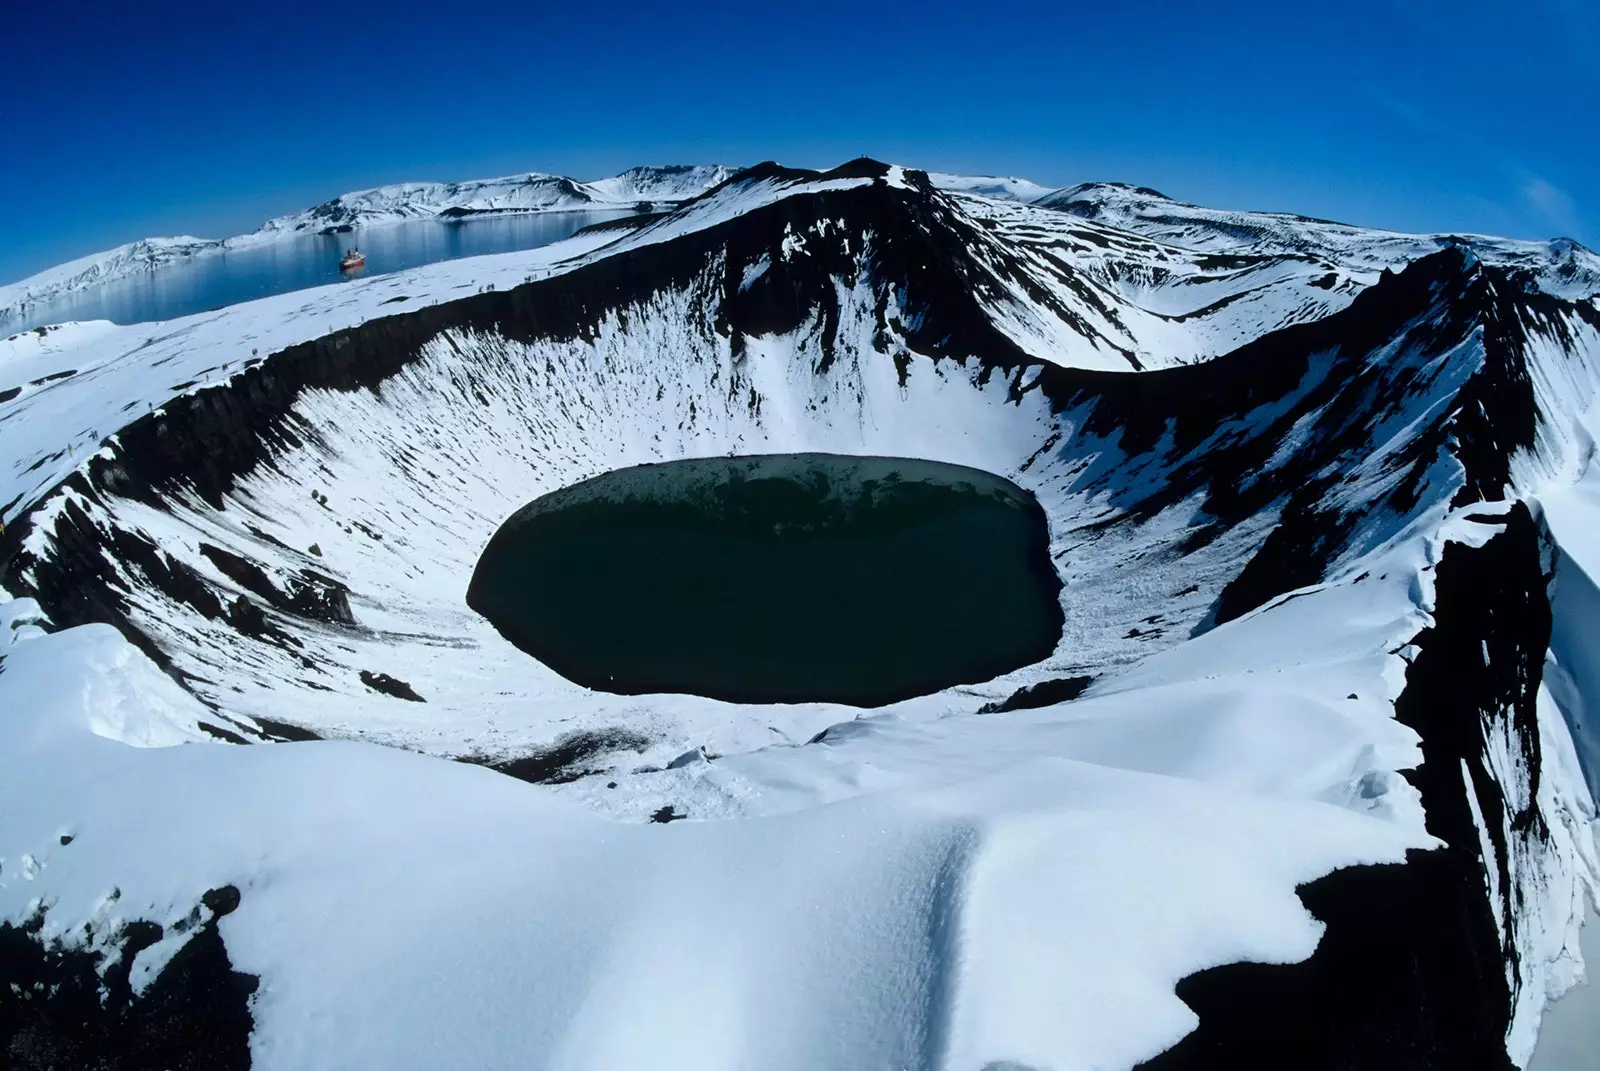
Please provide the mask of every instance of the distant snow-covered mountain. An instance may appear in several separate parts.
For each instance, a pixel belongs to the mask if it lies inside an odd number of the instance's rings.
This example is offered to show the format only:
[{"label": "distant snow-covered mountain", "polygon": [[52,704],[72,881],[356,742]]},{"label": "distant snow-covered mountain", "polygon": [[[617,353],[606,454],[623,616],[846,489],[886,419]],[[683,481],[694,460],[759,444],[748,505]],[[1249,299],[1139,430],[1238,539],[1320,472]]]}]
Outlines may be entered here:
[{"label": "distant snow-covered mountain", "polygon": [[[1415,235],[1360,227],[1290,214],[1216,209],[1180,202],[1148,187],[1101,181],[1054,189],[1023,178],[933,172],[927,178],[936,189],[989,202],[1049,208],[1186,251],[1240,258],[1234,268],[1271,263],[1274,269],[1296,260],[1328,269],[1316,276],[1324,289],[1351,275],[1372,276],[1452,245],[1466,245],[1492,263],[1535,273],[1543,288],[1566,297],[1580,297],[1600,290],[1600,261],[1570,238],[1537,243],[1467,235]],[[346,193],[305,210],[269,219],[253,232],[220,240],[187,236],[146,238],[60,265],[0,289],[0,326],[23,318],[30,309],[60,297],[194,258],[311,234],[342,232],[399,222],[554,212],[669,208],[693,199],[727,181],[737,170],[720,164],[637,166],[612,177],[589,181],[536,172],[469,181],[400,183]],[[978,213],[1006,211],[992,205]]]},{"label": "distant snow-covered mountain", "polygon": [[118,279],[155,270],[160,267],[199,255],[219,251],[225,247],[226,241],[186,236],[145,238],[104,251],[87,255],[45,270],[18,282],[0,287],[0,324],[32,305],[71,292],[85,290]]},{"label": "distant snow-covered mountain", "polygon": [[1377,271],[1397,267],[1447,246],[1464,245],[1497,265],[1538,273],[1542,288],[1569,298],[1586,296],[1600,289],[1600,264],[1591,252],[1568,237],[1544,241],[1523,241],[1465,234],[1417,235],[1357,226],[1288,213],[1215,209],[1175,200],[1151,188],[1111,182],[1091,182],[1048,192],[1028,201],[1187,250],[1274,258],[1304,256],[1330,258],[1347,269]]},{"label": "distant snow-covered mountain", "polygon": [[969,176],[935,172],[929,174],[929,179],[937,188],[1023,203],[1033,203],[1056,191],[1052,188],[1019,177]]},{"label": "distant snow-covered mountain", "polygon": [[735,171],[722,165],[677,165],[661,167],[635,167],[610,178],[587,182],[536,172],[455,183],[401,183],[344,194],[305,211],[274,218],[261,227],[257,235],[315,232],[418,219],[459,218],[479,215],[620,208],[679,202],[695,197],[729,177]]}]

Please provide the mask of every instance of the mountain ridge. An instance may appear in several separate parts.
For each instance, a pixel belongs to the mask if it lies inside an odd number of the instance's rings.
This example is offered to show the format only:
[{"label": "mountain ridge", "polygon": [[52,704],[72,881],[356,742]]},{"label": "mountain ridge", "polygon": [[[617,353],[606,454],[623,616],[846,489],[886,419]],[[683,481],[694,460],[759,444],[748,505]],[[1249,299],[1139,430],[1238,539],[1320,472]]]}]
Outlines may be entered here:
[{"label": "mountain ridge", "polygon": [[[251,232],[222,240],[190,237],[145,238],[70,261],[0,287],[0,318],[15,317],[30,307],[64,295],[196,257],[252,247],[286,237],[424,219],[459,220],[479,216],[671,206],[701,195],[733,176],[751,171],[722,165],[636,166],[609,178],[585,181],[537,171],[462,182],[403,182],[349,192],[299,212],[273,217]],[[1215,253],[1356,252],[1363,268],[1395,267],[1429,249],[1460,241],[1518,261],[1552,278],[1565,275],[1567,295],[1600,292],[1600,258],[1570,239],[1533,242],[1464,235],[1425,236],[1371,229],[1285,213],[1213,210],[1179,201],[1147,187],[1118,182],[1092,182],[1054,189],[1014,177],[968,176],[931,172],[932,185],[954,193],[1054,209],[1190,249]],[[1364,240],[1367,246],[1389,246],[1406,251],[1389,254],[1358,248]]]}]

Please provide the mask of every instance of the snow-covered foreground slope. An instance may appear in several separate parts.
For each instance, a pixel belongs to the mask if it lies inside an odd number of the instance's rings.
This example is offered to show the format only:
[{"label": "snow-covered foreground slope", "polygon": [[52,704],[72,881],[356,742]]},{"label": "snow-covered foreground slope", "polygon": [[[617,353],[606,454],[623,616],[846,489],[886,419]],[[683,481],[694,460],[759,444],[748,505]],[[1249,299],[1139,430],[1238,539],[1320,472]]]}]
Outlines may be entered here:
[{"label": "snow-covered foreground slope", "polygon": [[[532,251],[447,264],[138,329],[83,325],[5,343],[0,370],[26,386],[0,404],[3,603],[0,658],[0,948],[60,993],[89,977],[110,1043],[261,1067],[1149,1068],[1502,1066],[1528,1058],[1545,1001],[1578,977],[1576,929],[1594,882],[1590,648],[1586,495],[1600,311],[1467,247],[1445,247],[1392,274],[1368,264],[1230,264],[1068,214],[938,190],[920,173],[858,161],[825,175],[759,167],[660,220]],[[790,451],[917,457],[977,466],[1027,488],[1045,509],[1067,625],[1051,657],[998,679],[872,710],[588,692],[515,650],[463,602],[477,554],[506,516],[537,495],[617,467],[675,458]],[[55,1029],[51,1007],[0,992],[0,1024],[39,1067],[83,1057],[98,1036]],[[155,1031],[144,1008],[189,1011]]]}]

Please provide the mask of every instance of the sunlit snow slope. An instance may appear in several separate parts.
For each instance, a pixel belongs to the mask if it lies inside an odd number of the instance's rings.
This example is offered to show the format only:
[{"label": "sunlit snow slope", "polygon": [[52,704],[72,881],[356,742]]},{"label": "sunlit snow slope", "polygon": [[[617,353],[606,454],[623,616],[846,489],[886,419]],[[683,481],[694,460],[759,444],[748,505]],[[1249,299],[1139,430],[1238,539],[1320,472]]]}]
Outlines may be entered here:
[{"label": "sunlit snow slope", "polygon": [[[13,597],[0,621],[0,935],[19,964],[54,940],[78,957],[38,972],[104,981],[105,1044],[208,1048],[214,1066],[860,1068],[1506,1067],[1530,1056],[1544,1002],[1579,976],[1576,931],[1597,873],[1589,829],[1597,755],[1590,466],[1600,321],[1591,286],[1510,242],[1421,239],[1304,224],[1231,250],[1140,214],[1014,204],[863,159],[824,174],[760,165],[665,216],[534,251],[448,264],[136,329],[76,325],[0,343],[0,580]],[[479,552],[506,517],[537,495],[622,466],[688,457],[794,451],[926,458],[983,468],[1031,490],[1047,513],[1066,626],[1049,658],[995,680],[872,710],[588,692],[513,648],[463,601]],[[0,992],[0,1024],[42,1067],[83,1046],[35,1004]],[[231,1024],[180,1045],[143,1027],[148,1007]]]}]

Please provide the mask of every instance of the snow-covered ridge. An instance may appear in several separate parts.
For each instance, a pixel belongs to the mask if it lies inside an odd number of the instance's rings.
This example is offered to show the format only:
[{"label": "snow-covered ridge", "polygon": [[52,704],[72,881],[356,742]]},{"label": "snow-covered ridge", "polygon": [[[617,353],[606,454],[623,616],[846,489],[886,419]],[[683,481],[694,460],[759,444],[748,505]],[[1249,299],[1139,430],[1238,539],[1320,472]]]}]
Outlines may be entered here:
[{"label": "snow-covered ridge", "polygon": [[89,289],[107,282],[155,270],[165,265],[227,248],[227,240],[177,236],[144,238],[109,250],[87,255],[48,269],[14,283],[0,286],[0,320],[8,319],[33,305],[67,293]]},{"label": "snow-covered ridge", "polygon": [[255,235],[314,232],[425,218],[460,218],[477,215],[655,206],[673,204],[695,197],[733,175],[736,170],[715,164],[633,168],[614,177],[588,182],[537,172],[456,183],[401,183],[345,194],[301,212],[270,219]]},{"label": "snow-covered ridge", "polygon": [[[536,172],[469,181],[399,183],[347,193],[305,210],[269,219],[255,231],[221,240],[183,236],[148,238],[77,259],[0,288],[0,322],[13,319],[34,305],[198,256],[250,248],[288,237],[423,219],[459,219],[486,215],[638,208],[662,209],[698,197],[738,172],[724,165],[637,166],[610,178],[587,181]],[[1450,244],[1464,242],[1496,263],[1514,263],[1537,273],[1569,297],[1600,292],[1600,258],[1572,241],[1521,242],[1475,236],[1416,235],[1379,231],[1285,214],[1215,210],[1176,201],[1150,188],[1112,182],[1098,182],[1057,189],[1016,177],[962,175],[934,172],[927,176],[936,188],[987,200],[1053,208],[1190,250],[1275,255],[1316,253],[1351,270],[1370,273],[1394,268]]]}]

